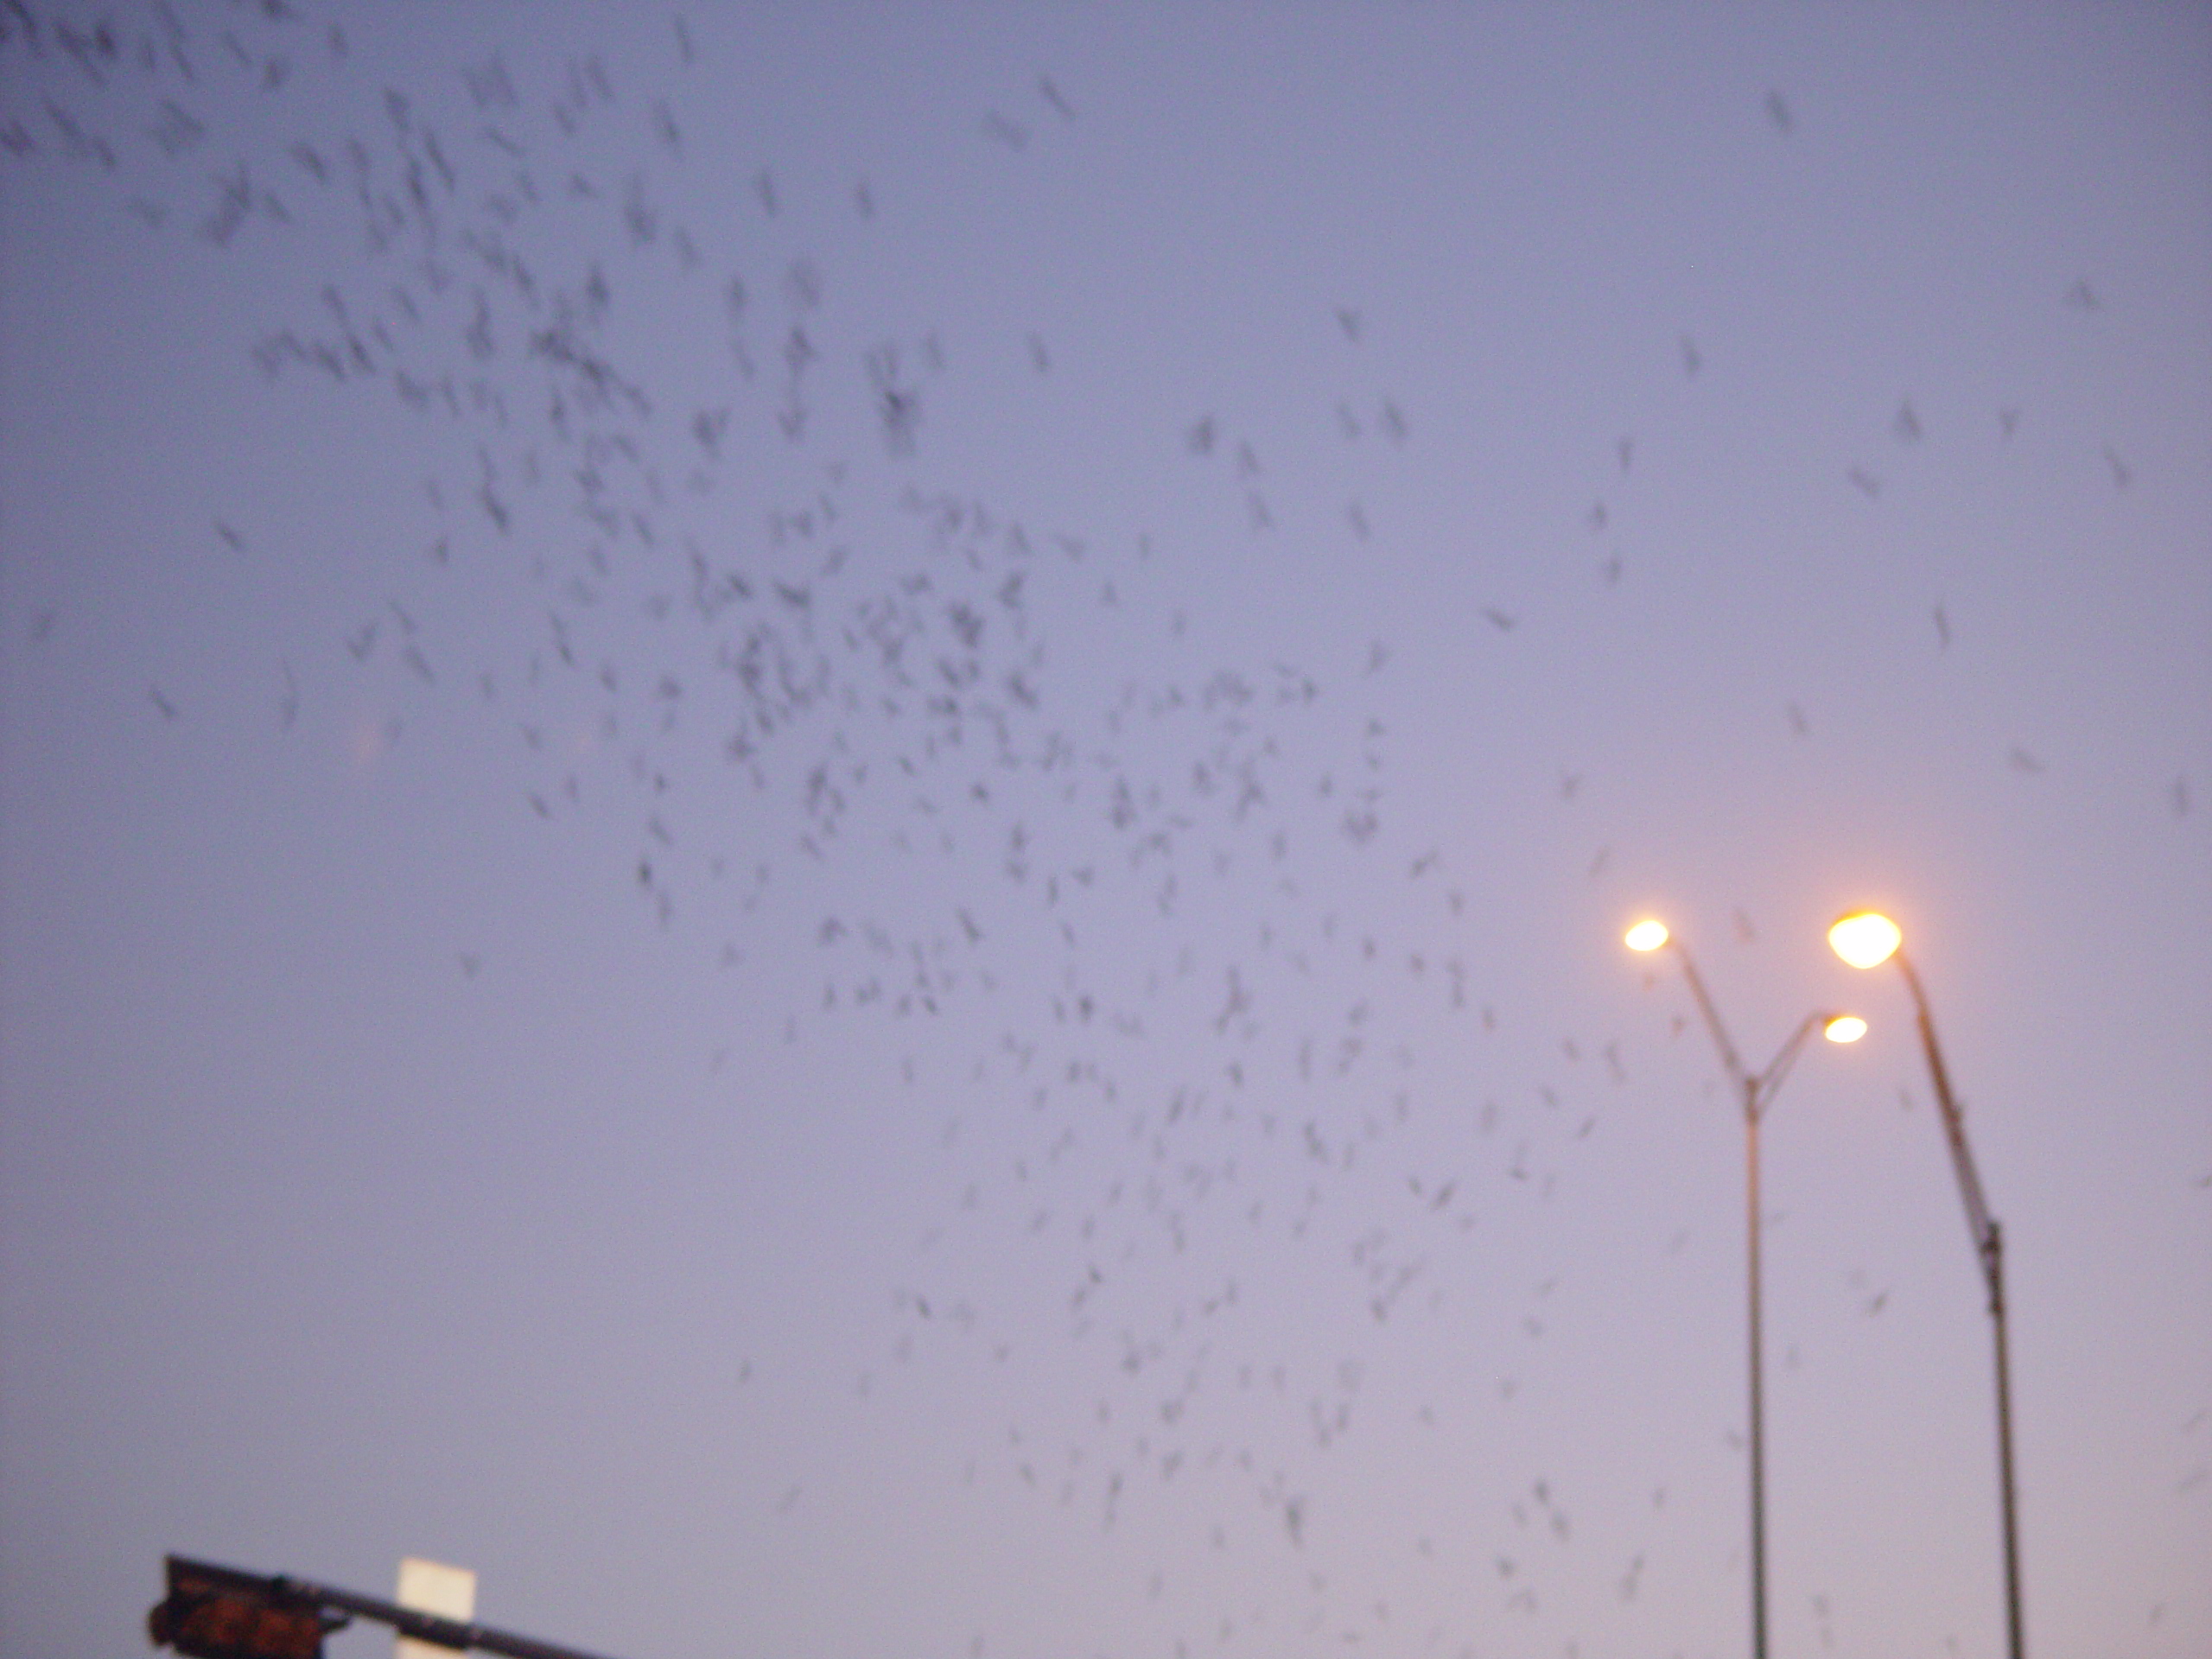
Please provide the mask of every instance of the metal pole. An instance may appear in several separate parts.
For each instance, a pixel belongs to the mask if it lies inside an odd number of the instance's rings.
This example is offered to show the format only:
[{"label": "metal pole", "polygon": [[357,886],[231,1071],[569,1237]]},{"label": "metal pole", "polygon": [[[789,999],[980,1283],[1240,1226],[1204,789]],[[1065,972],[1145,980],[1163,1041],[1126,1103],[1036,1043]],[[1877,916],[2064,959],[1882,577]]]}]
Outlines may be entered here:
[{"label": "metal pole", "polygon": [[1751,1076],[1733,1046],[1686,944],[1670,938],[1702,1016],[1731,1079],[1742,1096],[1746,1133],[1749,1421],[1751,1510],[1751,1562],[1753,1659],[1766,1659],[1768,1630],[1764,1513],[1764,1446],[1761,1226],[1758,1135],[1759,1119],[1808,1036],[1823,1017],[1816,1013],[1804,1019],[1761,1074]]},{"label": "metal pole", "polygon": [[2006,1584],[2009,1659],[2024,1659],[2024,1636],[2017,1536],[2017,1519],[2011,1419],[2006,1311],[2003,1290],[2001,1228],[1992,1219],[1985,1256],[1988,1274],[1993,1329],[2002,1518]]},{"label": "metal pole", "polygon": [[1759,1103],[1757,1080],[1743,1080],[1746,1141],[1749,1312],[1749,1367],[1751,1574],[1754,1659],[1766,1659],[1767,1622],[1764,1565],[1763,1418],[1763,1341],[1761,1315],[1761,1243],[1758,1137]]},{"label": "metal pole", "polygon": [[1965,1135],[1962,1111],[1951,1090],[1924,988],[1902,948],[1893,955],[1914,998],[1920,1035],[1976,1254],[1984,1275],[1993,1328],[2002,1539],[2005,1569],[2009,1659],[2025,1659],[2017,1531],[2017,1506],[2012,1440],[2008,1350],[2001,1226],[1989,1211]]}]

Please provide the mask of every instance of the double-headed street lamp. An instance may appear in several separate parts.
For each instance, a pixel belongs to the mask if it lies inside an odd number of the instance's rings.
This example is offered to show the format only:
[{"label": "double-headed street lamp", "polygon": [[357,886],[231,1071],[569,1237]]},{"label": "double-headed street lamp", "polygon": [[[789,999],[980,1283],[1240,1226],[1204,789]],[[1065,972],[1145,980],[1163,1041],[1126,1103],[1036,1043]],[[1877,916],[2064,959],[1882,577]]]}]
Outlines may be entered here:
[{"label": "double-headed street lamp", "polygon": [[1866,1021],[1852,1014],[1820,1011],[1806,1015],[1764,1071],[1750,1074],[1732,1044],[1688,949],[1656,919],[1645,919],[1629,929],[1624,941],[1632,950],[1647,953],[1671,944],[1743,1107],[1746,1136],[1749,1363],[1752,1623],[1754,1659],[1765,1659],[1767,1627],[1764,1564],[1762,1344],[1758,1125],[1802,1046],[1817,1026],[1834,1043],[1855,1042],[1866,1030]]},{"label": "double-headed street lamp", "polygon": [[1993,1325],[2001,1516],[2010,1659],[2024,1659],[2024,1643],[2017,1536],[2001,1227],[1988,1210],[1964,1133],[1962,1110],[1952,1093],[1923,988],[1902,947],[1902,931],[1890,918],[1872,911],[1853,913],[1837,921],[1827,932],[1831,946],[1847,964],[1866,969],[1893,960],[1906,981],[1914,1001],[1919,1032],[1967,1216],[1974,1247],[1984,1275]]}]

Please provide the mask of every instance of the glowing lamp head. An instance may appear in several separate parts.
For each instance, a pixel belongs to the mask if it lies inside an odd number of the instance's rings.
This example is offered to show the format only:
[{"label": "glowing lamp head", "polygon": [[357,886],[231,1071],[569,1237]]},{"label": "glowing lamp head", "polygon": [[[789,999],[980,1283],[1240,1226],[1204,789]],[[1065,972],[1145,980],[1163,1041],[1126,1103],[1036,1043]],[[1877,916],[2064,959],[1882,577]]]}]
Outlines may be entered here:
[{"label": "glowing lamp head", "polygon": [[1862,1018],[1850,1014],[1838,1014],[1828,1017],[1824,1023],[1823,1033],[1828,1041],[1839,1044],[1847,1044],[1857,1041],[1865,1035],[1868,1028],[1867,1024]]},{"label": "glowing lamp head", "polygon": [[1879,913],[1869,911],[1851,914],[1836,922],[1828,931],[1828,940],[1838,956],[1848,964],[1859,969],[1871,969],[1889,959],[1901,945],[1902,931],[1892,921]]},{"label": "glowing lamp head", "polygon": [[1641,952],[1649,952],[1665,944],[1669,938],[1669,930],[1660,921],[1648,918],[1638,922],[1629,929],[1624,937],[1624,942],[1630,949]]}]

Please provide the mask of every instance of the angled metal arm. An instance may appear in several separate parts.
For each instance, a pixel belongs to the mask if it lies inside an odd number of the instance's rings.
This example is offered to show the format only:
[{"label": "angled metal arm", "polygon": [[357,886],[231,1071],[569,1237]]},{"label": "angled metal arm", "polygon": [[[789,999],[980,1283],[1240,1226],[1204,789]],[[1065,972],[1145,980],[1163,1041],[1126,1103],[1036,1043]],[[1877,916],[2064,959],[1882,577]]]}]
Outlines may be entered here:
[{"label": "angled metal arm", "polygon": [[1822,1011],[1816,1011],[1806,1016],[1764,1071],[1752,1081],[1747,1097],[1757,1103],[1756,1109],[1763,1112],[1766,1104],[1777,1090],[1808,1037],[1831,1016]]},{"label": "angled metal arm", "polygon": [[1751,1098],[1751,1080],[1726,1033],[1719,1016],[1688,950],[1678,939],[1669,938],[1696,1001],[1732,1082],[1747,1100]]},{"label": "angled metal arm", "polygon": [[1982,1265],[1994,1313],[2002,1305],[2000,1230],[1990,1212],[1963,1128],[1963,1115],[1950,1086],[1923,987],[1902,948],[1894,957],[1909,986],[1915,1002],[1917,1025],[1975,1252]]},{"label": "angled metal arm", "polygon": [[344,1627],[354,1615],[387,1624],[404,1636],[459,1652],[473,1649],[520,1659],[594,1659],[587,1653],[474,1624],[454,1620],[288,1575],[266,1576],[173,1555],[166,1558],[168,1597],[149,1614],[149,1633],[156,1646],[172,1646],[181,1654],[239,1656],[257,1659],[320,1655],[321,1636]]},{"label": "angled metal arm", "polygon": [[1749,1114],[1760,1115],[1796,1058],[1806,1039],[1827,1016],[1819,1010],[1806,1016],[1765,1069],[1755,1077],[1750,1073],[1732,1044],[1688,948],[1679,939],[1669,939],[1724,1065]]}]

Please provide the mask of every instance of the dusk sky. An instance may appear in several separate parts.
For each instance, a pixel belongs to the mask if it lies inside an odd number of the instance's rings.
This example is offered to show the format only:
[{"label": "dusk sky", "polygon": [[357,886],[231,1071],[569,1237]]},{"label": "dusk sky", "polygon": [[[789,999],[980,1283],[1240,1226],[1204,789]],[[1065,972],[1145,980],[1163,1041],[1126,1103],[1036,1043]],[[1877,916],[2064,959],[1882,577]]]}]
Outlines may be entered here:
[{"label": "dusk sky", "polygon": [[1643,914],[1675,929],[1755,1068],[1815,1008],[1862,1014],[1866,1040],[1802,1054],[1764,1126],[1768,1580],[1775,1654],[1995,1658],[2005,1646],[1989,1318],[1902,977],[1839,963],[1826,926],[1871,905],[1904,927],[2005,1243],[2028,1651],[2202,1659],[2212,1634],[2212,12],[2177,6],[246,4],[23,2],[0,27],[0,1657],[138,1654],[168,1551],[386,1594],[403,1555],[474,1568],[480,1619],[620,1658],[1732,1657],[1749,1650],[1744,1126],[1680,971],[1620,944]]}]

